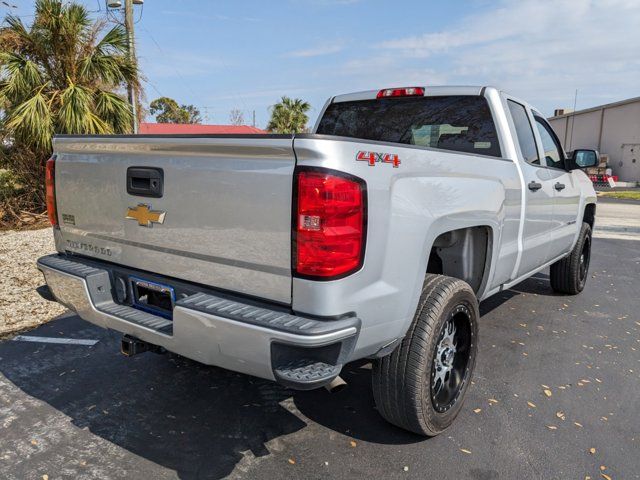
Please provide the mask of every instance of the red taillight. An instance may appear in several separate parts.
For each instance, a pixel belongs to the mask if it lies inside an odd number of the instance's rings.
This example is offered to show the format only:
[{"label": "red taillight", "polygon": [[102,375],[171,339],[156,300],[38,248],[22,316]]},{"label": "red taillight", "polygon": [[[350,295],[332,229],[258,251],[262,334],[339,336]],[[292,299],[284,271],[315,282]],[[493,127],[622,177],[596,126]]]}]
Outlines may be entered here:
[{"label": "red taillight", "polygon": [[357,270],[362,264],[364,252],[366,220],[366,189],[363,181],[351,176],[333,174],[323,170],[298,170],[296,180],[297,200],[294,230],[294,257],[295,273],[301,276],[322,279],[331,279],[345,276]]},{"label": "red taillight", "polygon": [[46,161],[46,167],[45,181],[46,189],[46,202],[48,218],[53,227],[58,227],[57,213],[56,208],[55,185],[55,156]]},{"label": "red taillight", "polygon": [[426,90],[422,87],[406,87],[404,88],[400,88],[384,89],[379,91],[376,98],[400,97],[423,96]]}]

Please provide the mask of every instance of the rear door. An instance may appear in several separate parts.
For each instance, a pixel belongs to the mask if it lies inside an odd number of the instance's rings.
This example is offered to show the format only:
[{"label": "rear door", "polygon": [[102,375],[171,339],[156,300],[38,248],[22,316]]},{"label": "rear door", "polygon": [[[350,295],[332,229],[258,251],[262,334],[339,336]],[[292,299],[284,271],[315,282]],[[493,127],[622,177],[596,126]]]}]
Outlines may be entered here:
[{"label": "rear door", "polygon": [[523,229],[523,250],[519,266],[515,278],[525,275],[546,262],[549,254],[549,243],[553,226],[553,210],[554,194],[549,171],[541,161],[536,144],[534,130],[532,123],[533,118],[526,106],[513,99],[507,99],[507,103],[516,136],[519,149],[524,183],[525,207],[525,215]]},{"label": "rear door", "polygon": [[565,163],[566,159],[560,143],[551,127],[542,116],[534,112],[534,118],[537,131],[539,135],[539,145],[552,183],[554,196],[553,209],[553,222],[549,250],[549,260],[550,260],[570,251],[574,240],[580,226],[577,222],[578,213],[580,202],[580,188],[576,184],[572,175],[566,169]]},{"label": "rear door", "polygon": [[[163,275],[288,304],[291,300],[291,207],[293,173],[295,162],[291,136],[255,136],[181,137],[164,136],[100,137],[64,137],[56,139],[56,188],[61,231],[59,249]],[[148,195],[144,191],[151,183],[162,181],[162,195]],[[127,188],[132,180],[141,190]],[[133,170],[135,179],[126,178]],[[145,179],[147,173],[154,178]]]}]

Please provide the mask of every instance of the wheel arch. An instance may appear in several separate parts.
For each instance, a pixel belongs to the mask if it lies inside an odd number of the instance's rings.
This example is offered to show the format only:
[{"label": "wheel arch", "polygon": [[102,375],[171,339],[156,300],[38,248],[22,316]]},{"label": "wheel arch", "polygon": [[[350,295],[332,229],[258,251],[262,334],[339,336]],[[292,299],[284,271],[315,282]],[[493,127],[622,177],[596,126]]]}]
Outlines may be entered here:
[{"label": "wheel arch", "polygon": [[584,208],[582,221],[588,223],[593,231],[595,222],[596,208],[596,203],[587,203]]},{"label": "wheel arch", "polygon": [[431,244],[428,248],[428,259],[425,273],[441,274],[462,280],[469,284],[477,296],[486,289],[490,275],[493,255],[494,239],[494,229],[488,224],[474,224],[469,226],[444,230],[435,235]]}]

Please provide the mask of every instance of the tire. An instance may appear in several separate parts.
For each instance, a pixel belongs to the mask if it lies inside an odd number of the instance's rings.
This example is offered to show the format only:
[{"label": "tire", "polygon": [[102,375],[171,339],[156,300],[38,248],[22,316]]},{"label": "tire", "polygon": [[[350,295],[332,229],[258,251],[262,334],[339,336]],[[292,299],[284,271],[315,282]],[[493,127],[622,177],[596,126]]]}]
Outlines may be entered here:
[{"label": "tire", "polygon": [[585,222],[582,225],[578,240],[574,248],[568,256],[551,265],[550,270],[550,283],[554,291],[571,295],[575,295],[581,292],[584,288],[587,279],[591,253],[591,228],[589,224]]},{"label": "tire", "polygon": [[[399,427],[421,435],[430,436],[438,435],[451,425],[461,409],[476,361],[479,311],[476,296],[468,284],[460,280],[440,275],[427,274],[423,286],[415,316],[405,338],[391,354],[374,362],[372,376],[373,394],[378,411],[389,422]],[[436,353],[440,353],[440,360],[436,359]],[[456,327],[452,332],[451,325]]]}]

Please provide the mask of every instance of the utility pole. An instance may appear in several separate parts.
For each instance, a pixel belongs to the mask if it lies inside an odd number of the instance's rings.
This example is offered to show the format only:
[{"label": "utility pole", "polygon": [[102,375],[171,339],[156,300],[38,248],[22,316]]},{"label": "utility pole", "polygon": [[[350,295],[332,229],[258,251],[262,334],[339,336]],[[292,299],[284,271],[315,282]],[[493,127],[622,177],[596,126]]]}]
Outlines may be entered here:
[{"label": "utility pole", "polygon": [[[128,40],[128,51],[130,60],[135,66],[137,63],[135,52],[134,30],[133,11],[133,0],[124,0],[125,13],[124,18],[124,24]],[[132,107],[133,119],[133,133],[137,135],[138,131],[137,103],[138,97],[135,84],[129,83],[127,88],[129,101]]]},{"label": "utility pole", "polygon": [[256,125],[256,117],[255,110],[253,110],[253,119],[252,124],[254,128]]}]

